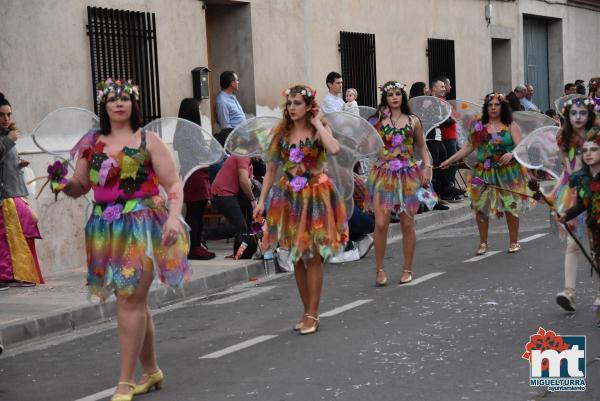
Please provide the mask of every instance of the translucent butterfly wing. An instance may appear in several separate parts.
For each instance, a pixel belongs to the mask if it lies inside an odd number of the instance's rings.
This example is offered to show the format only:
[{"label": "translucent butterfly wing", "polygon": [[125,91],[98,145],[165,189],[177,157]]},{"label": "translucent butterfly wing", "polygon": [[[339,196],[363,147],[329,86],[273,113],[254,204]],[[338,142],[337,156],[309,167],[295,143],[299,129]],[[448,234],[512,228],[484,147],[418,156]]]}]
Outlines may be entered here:
[{"label": "translucent butterfly wing", "polygon": [[424,134],[426,135],[433,129],[437,127],[449,118],[452,112],[452,108],[450,104],[444,100],[433,96],[420,96],[409,99],[409,104],[411,111],[411,113],[415,115],[420,119]]},{"label": "translucent butterfly wing", "polygon": [[556,141],[557,134],[560,128],[555,126],[545,126],[536,129],[524,138],[515,148],[513,153],[518,162],[529,169],[543,170],[550,174],[555,179],[559,179],[563,169],[560,151]]},{"label": "translucent butterfly wing", "polygon": [[360,105],[358,106],[359,112],[359,116],[367,120],[371,117],[377,114],[377,109],[374,108],[369,106]]},{"label": "translucent butterfly wing", "polygon": [[243,122],[230,133],[225,143],[225,149],[228,153],[244,156],[260,157],[264,160],[268,159],[267,154],[268,148],[272,140],[271,130],[280,120],[280,118],[266,116],[261,117],[254,117]]},{"label": "translucent butterfly wing", "polygon": [[[482,110],[482,106],[466,101],[456,99],[448,101],[452,108],[452,118],[456,121],[457,135],[457,140],[459,147],[463,147],[469,143],[469,133],[474,123],[478,120]],[[474,152],[472,152],[467,156],[463,160],[467,166],[473,168],[476,162]]]},{"label": "translucent butterfly wing", "polygon": [[549,126],[555,126],[556,123],[554,119],[544,114],[538,112],[530,111],[518,111],[513,113],[513,121],[519,126],[521,130],[522,139],[537,129],[542,127]]}]

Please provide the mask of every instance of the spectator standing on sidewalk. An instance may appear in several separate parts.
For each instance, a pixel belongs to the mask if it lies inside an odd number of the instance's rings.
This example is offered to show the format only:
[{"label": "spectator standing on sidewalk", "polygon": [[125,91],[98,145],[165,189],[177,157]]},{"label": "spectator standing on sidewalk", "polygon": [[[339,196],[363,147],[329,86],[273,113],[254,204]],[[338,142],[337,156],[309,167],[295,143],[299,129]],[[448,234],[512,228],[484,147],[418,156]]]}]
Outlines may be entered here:
[{"label": "spectator standing on sidewalk", "polygon": [[0,234],[0,290],[5,290],[9,288],[9,283],[14,282],[22,286],[28,286],[44,283],[35,247],[35,239],[41,238],[37,225],[37,217],[28,204],[26,198],[28,194],[21,168],[25,165],[19,158],[16,148],[16,142],[21,134],[12,119],[12,107],[4,95],[0,93]]},{"label": "spectator standing on sidewalk", "polygon": [[342,111],[344,106],[344,102],[341,96],[343,89],[343,81],[342,77],[339,73],[335,72],[330,72],[326,78],[326,83],[328,90],[321,103],[321,109],[323,113],[328,114],[326,113],[337,112]]},{"label": "spectator standing on sidewalk", "polygon": [[246,120],[244,112],[236,96],[240,83],[237,73],[233,71],[224,71],[220,76],[220,84],[221,90],[216,97],[215,101],[217,117],[217,121],[222,131],[214,135],[219,142],[223,146],[230,132],[241,123]]},{"label": "spectator standing on sidewalk", "polygon": [[527,89],[524,85],[518,84],[513,91],[506,95],[506,99],[508,102],[512,111],[514,112],[518,111],[522,111],[525,109],[521,103],[521,99],[523,99],[527,93]]},{"label": "spectator standing on sidewalk", "polygon": [[[208,260],[214,258],[215,254],[207,249],[202,242],[203,224],[203,217],[208,201],[211,197],[211,186],[208,175],[208,168],[200,168],[193,173],[187,180],[184,185],[184,200],[186,207],[185,221],[190,226],[190,250],[188,255],[188,259],[199,260]],[[192,122],[201,125],[199,102],[193,98],[187,98],[182,100],[179,110],[178,117]]]},{"label": "spectator standing on sidewalk", "polygon": [[204,231],[204,239],[209,240],[217,240],[230,238],[234,237],[236,233],[248,233],[252,220],[252,210],[256,205],[256,201],[252,189],[252,184],[253,170],[250,158],[245,156],[231,155],[227,159],[217,174],[212,184],[211,189],[212,198],[211,203],[214,208],[226,217],[228,223],[206,228]]},{"label": "spectator standing on sidewalk", "polygon": [[[90,292],[104,301],[114,292],[116,296],[120,365],[119,380],[111,401],[131,401],[134,395],[148,392],[152,388],[160,389],[165,378],[158,366],[155,347],[155,327],[148,306],[148,294],[157,266],[160,279],[173,287],[180,287],[192,274],[187,258],[189,247],[186,234],[180,222],[183,199],[183,189],[171,151],[156,133],[143,130],[139,105],[139,89],[130,81],[113,80],[109,78],[97,85],[100,120],[100,129],[88,132],[71,151],[71,157],[78,156],[73,177],[55,188],[72,197],[79,197],[94,189],[94,208],[85,228],[88,266],[87,285]],[[140,382],[134,384],[134,369],[139,358],[143,374]],[[159,183],[168,195],[168,209],[159,193]]]},{"label": "spectator standing on sidewalk", "polygon": [[538,106],[533,103],[534,88],[532,84],[527,84],[525,85],[526,89],[526,95],[520,101],[525,111],[533,111],[540,112],[540,110]]},{"label": "spectator standing on sidewalk", "polygon": [[[384,268],[384,261],[391,210],[399,211],[402,235],[403,257],[403,268],[399,283],[403,285],[412,281],[413,260],[416,243],[414,217],[420,205],[419,192],[430,187],[432,167],[429,153],[423,140],[423,131],[421,123],[410,111],[407,95],[402,84],[397,81],[388,81],[381,88],[381,98],[376,115],[369,119],[383,140],[384,148],[368,176],[367,185],[369,192],[369,205],[375,216],[375,228],[374,237],[376,268],[376,285],[381,286],[386,285],[387,279]],[[422,169],[415,159],[415,147],[423,158]],[[434,197],[429,191],[426,196]]]}]

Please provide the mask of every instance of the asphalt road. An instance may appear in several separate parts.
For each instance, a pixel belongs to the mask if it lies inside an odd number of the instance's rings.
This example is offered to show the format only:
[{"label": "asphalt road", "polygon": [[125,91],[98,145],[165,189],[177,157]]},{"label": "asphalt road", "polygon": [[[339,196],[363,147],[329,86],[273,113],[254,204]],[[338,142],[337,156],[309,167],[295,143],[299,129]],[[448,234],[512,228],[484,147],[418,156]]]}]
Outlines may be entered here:
[{"label": "asphalt road", "polygon": [[[414,285],[399,286],[402,253],[400,241],[389,244],[387,261],[388,286],[376,289],[373,255],[354,263],[327,266],[321,309],[321,330],[315,335],[301,336],[291,330],[302,311],[292,275],[285,275],[261,282],[245,284],[207,298],[189,300],[156,313],[158,361],[166,376],[163,390],[134,398],[147,401],[222,400],[375,400],[600,400],[599,372],[600,338],[591,304],[595,296],[596,280],[589,277],[589,269],[581,260],[578,278],[578,313],[566,314],[555,304],[555,293],[562,289],[564,244],[553,235],[532,236],[548,232],[547,210],[540,206],[522,219],[520,239],[532,238],[518,254],[507,254],[508,242],[504,220],[492,222],[490,233],[491,256],[470,262],[479,243],[473,219],[419,235],[414,270]],[[118,347],[113,323],[35,345],[17,355],[0,358],[0,400],[5,401],[53,400],[78,401],[106,400],[118,377]],[[540,326],[564,335],[587,335],[587,391],[579,393],[549,393],[541,387],[529,387],[529,363],[521,358],[526,344]]]}]

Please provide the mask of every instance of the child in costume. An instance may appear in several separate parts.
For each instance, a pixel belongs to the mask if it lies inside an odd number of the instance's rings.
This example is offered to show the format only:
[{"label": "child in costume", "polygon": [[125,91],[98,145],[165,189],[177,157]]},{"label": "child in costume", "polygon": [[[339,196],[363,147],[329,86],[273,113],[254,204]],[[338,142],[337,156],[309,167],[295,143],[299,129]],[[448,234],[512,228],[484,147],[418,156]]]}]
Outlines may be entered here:
[{"label": "child in costume", "polygon": [[587,132],[585,142],[582,147],[583,159],[585,166],[571,175],[569,181],[569,185],[576,193],[576,200],[575,205],[566,210],[560,219],[562,223],[566,223],[584,212],[587,212],[586,223],[592,256],[597,266],[599,266],[600,260],[600,127],[595,127]]},{"label": "child in costume", "polygon": [[488,251],[488,238],[489,218],[490,214],[494,214],[498,217],[505,215],[509,233],[509,253],[514,253],[520,250],[518,239],[519,215],[521,211],[533,205],[533,201],[528,197],[531,193],[527,186],[527,170],[514,159],[512,151],[521,140],[521,132],[519,126],[513,122],[511,109],[503,94],[491,93],[485,97],[481,119],[474,123],[469,134],[469,143],[464,146],[455,154],[441,164],[440,168],[446,168],[475,151],[477,162],[473,170],[473,179],[468,189],[472,206],[476,213],[476,221],[480,238],[480,244],[476,254],[481,256]]},{"label": "child in costume", "polygon": [[[426,147],[422,127],[418,118],[411,113],[408,103],[408,97],[404,89],[404,85],[396,81],[389,81],[383,85],[380,104],[376,115],[368,120],[378,132],[384,143],[384,148],[369,174],[367,181],[369,193],[369,206],[374,211],[375,219],[374,241],[376,264],[376,285],[382,286],[387,283],[384,267],[384,261],[391,210],[399,213],[401,226],[404,257],[402,274],[399,283],[403,285],[412,281],[412,266],[416,240],[414,217],[424,197],[435,202],[435,194],[425,189],[430,187],[432,171],[432,160]],[[415,147],[423,157],[424,167],[422,170],[415,158]]]},{"label": "child in costume", "polygon": [[[271,199],[268,207],[266,228],[262,241],[263,248],[269,248],[279,243],[280,247],[289,249],[290,259],[294,264],[295,278],[304,307],[303,316],[294,328],[302,334],[311,334],[317,331],[319,326],[318,310],[323,278],[323,260],[341,251],[348,239],[348,229],[345,205],[325,171],[326,153],[336,154],[340,147],[327,124],[315,99],[316,92],[306,85],[296,85],[284,91],[285,101],[283,119],[272,129],[273,135],[268,149],[267,168],[260,196],[253,213],[255,219],[264,213],[266,196],[271,192]],[[278,166],[283,174],[279,180],[275,182]]]},{"label": "child in costume", "polygon": [[[564,169],[559,180],[549,196],[557,212],[561,214],[567,209],[575,205],[577,197],[575,189],[569,187],[569,181],[572,173],[582,168],[582,148],[585,138],[586,132],[594,126],[594,104],[591,99],[583,97],[567,100],[561,112],[564,117],[564,122],[557,136],[557,143],[560,151]],[[565,283],[564,290],[556,294],[556,302],[567,311],[572,312],[576,311],[575,295],[577,268],[579,249],[576,243],[571,237],[567,237],[567,242],[564,261],[564,279]],[[574,234],[581,240],[585,234],[585,215],[580,215],[569,223]],[[600,295],[593,304],[600,306]]]},{"label": "child in costume", "polygon": [[[140,394],[162,386],[163,374],[157,365],[154,341],[154,324],[147,304],[148,292],[157,267],[161,281],[178,288],[189,276],[191,271],[187,261],[189,245],[180,221],[183,193],[176,166],[170,151],[157,134],[141,129],[141,115],[138,103],[139,95],[138,88],[130,81],[109,79],[98,84],[98,96],[100,115],[100,129],[87,133],[71,151],[71,156],[79,155],[72,179],[67,181],[62,174],[49,171],[52,178],[51,187],[72,197],[78,197],[94,189],[94,208],[85,228],[88,267],[87,284],[90,292],[104,300],[114,291],[117,297],[118,330],[120,347],[120,378],[111,401],[130,401],[134,394]],[[133,383],[134,370],[138,357],[142,364],[143,373],[141,383]],[[166,189],[169,201],[168,209],[159,194],[159,183]]]}]

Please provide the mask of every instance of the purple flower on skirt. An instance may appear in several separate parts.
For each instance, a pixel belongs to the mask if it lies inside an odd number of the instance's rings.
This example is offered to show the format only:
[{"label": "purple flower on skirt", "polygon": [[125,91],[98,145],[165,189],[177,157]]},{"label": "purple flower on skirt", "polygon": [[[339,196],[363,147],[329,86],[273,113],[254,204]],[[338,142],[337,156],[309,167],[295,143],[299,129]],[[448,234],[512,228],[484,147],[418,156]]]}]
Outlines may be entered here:
[{"label": "purple flower on skirt", "polygon": [[111,223],[116,220],[120,218],[122,210],[123,210],[123,205],[119,204],[115,204],[110,206],[109,206],[103,211],[102,216],[102,217],[106,222]]},{"label": "purple flower on skirt", "polygon": [[492,164],[490,159],[486,159],[483,164],[483,166],[485,170],[489,170],[491,168],[491,164]]},{"label": "purple flower on skirt", "polygon": [[392,145],[393,147],[397,147],[401,145],[404,141],[404,137],[401,135],[397,134],[392,137]]},{"label": "purple flower on skirt", "polygon": [[303,151],[298,147],[293,147],[290,152],[290,161],[294,162],[295,163],[299,163],[303,161],[304,155]]},{"label": "purple flower on skirt", "polygon": [[391,171],[397,171],[401,168],[403,167],[402,163],[401,161],[397,159],[394,159],[388,162],[388,166]]},{"label": "purple flower on skirt", "polygon": [[479,120],[474,124],[474,128],[476,132],[481,132],[483,129],[483,125],[481,121]]},{"label": "purple flower on skirt", "polygon": [[481,178],[476,176],[471,180],[471,184],[477,186],[479,186],[486,185],[486,182]]},{"label": "purple flower on skirt", "polygon": [[302,190],[307,185],[308,181],[306,177],[300,176],[296,176],[290,181],[290,185],[291,185],[294,192],[298,192]]}]

